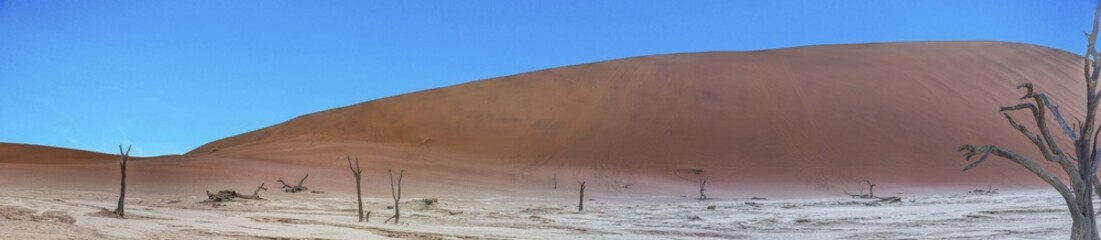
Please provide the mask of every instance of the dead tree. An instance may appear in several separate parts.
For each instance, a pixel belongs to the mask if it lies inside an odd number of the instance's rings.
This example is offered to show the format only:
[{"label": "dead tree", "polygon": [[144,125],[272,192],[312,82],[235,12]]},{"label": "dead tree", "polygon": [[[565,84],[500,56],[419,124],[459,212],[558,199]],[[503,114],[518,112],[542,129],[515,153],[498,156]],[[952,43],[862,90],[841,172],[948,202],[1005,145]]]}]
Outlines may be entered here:
[{"label": "dead tree", "polygon": [[707,182],[708,178],[706,177],[702,178],[701,177],[699,184],[699,191],[700,195],[698,199],[699,200],[705,200],[710,199],[706,196],[705,191],[705,186]]},{"label": "dead tree", "polygon": [[[1095,47],[1101,10],[1101,4],[1095,10],[1092,32],[1087,35],[1088,45],[1083,61],[1084,82],[1086,87],[1085,122],[1079,121],[1072,126],[1065,121],[1057,104],[1053,103],[1042,93],[1035,91],[1032,83],[1019,84],[1018,89],[1025,89],[1026,93],[1020,99],[1027,102],[1000,108],[1010,125],[1031,141],[1047,161],[1055,163],[1067,176],[1070,186],[1056,175],[1049,172],[1037,162],[1017,153],[995,145],[987,145],[977,146],[968,144],[960,146],[958,150],[965,153],[965,158],[969,160],[975,156],[979,156],[978,160],[965,167],[964,172],[979,165],[992,154],[1018,164],[1032,172],[1059,192],[1066,204],[1072,218],[1071,240],[1099,240],[1095,219],[1095,212],[1092,201],[1095,189],[1096,174],[1101,153],[1098,148],[1097,136],[1101,131],[1095,123],[1098,104],[1101,100],[1097,88],[1098,78],[1101,72],[1101,65],[1098,61],[1099,54]],[[1073,152],[1064,152],[1056,141],[1048,127],[1049,118],[1054,119],[1064,134],[1073,144]],[[1028,109],[1034,119],[1035,127],[1039,134],[1020,124],[1006,112]]]},{"label": "dead tree", "polygon": [[580,186],[580,190],[579,201],[578,212],[583,211],[584,191],[586,187],[586,182],[584,181],[579,181]]},{"label": "dead tree", "polygon": [[129,153],[132,145],[128,146],[124,152],[120,143],[119,147],[121,159],[120,164],[121,174],[121,178],[120,185],[121,185],[119,198],[117,206],[113,213],[118,217],[124,217],[124,203],[126,188],[126,165],[129,158]]},{"label": "dead tree", "polygon": [[214,194],[213,194],[208,191],[206,193],[211,201],[216,202],[222,202],[231,201],[236,198],[248,199],[253,200],[263,200],[257,193],[261,190],[269,190],[264,186],[265,184],[263,182],[254,192],[252,195],[246,195],[240,194],[233,190],[222,190]]},{"label": "dead tree", "polygon": [[392,195],[394,202],[394,215],[385,221],[383,222],[385,223],[389,222],[391,219],[394,220],[394,224],[398,224],[400,218],[400,214],[399,203],[401,196],[401,184],[403,177],[404,172],[403,168],[399,174],[399,177],[397,181],[396,187],[395,189],[395,185],[392,173],[392,168],[387,171],[389,172],[392,191]]},{"label": "dead tree", "polygon": [[859,183],[865,183],[868,185],[869,193],[867,196],[861,196],[859,197],[866,198],[876,198],[874,194],[874,187],[877,185],[867,180],[863,180]]},{"label": "dead tree", "polygon": [[284,185],[280,188],[282,189],[286,192],[295,193],[308,190],[308,188],[303,185],[304,182],[309,175],[308,172],[298,183],[297,185],[292,186],[288,184],[284,181],[281,178],[276,181],[283,184]]},{"label": "dead tree", "polygon": [[557,179],[557,174],[554,174],[553,180],[554,182],[554,189],[557,189],[558,182]]},{"label": "dead tree", "polygon": [[363,169],[360,167],[358,157],[357,157],[355,162],[355,166],[353,167],[350,155],[347,158],[350,169],[355,179],[356,185],[358,205],[358,209],[359,219],[360,222],[364,222],[365,220],[370,221],[365,218],[363,208],[362,196],[361,191],[361,179],[362,175],[361,174]]}]

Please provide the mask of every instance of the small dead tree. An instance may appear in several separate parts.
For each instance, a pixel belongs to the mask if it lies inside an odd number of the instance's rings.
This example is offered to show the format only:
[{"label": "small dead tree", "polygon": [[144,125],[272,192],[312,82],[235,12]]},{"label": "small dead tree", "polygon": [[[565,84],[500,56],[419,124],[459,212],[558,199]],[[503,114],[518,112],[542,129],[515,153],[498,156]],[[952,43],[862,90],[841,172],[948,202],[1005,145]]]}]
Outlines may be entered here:
[{"label": "small dead tree", "polygon": [[355,166],[352,165],[351,156],[348,156],[347,158],[350,169],[355,179],[356,185],[357,194],[358,208],[359,220],[360,222],[369,221],[364,215],[362,198],[361,189],[361,179],[362,175],[361,174],[363,169],[360,167],[358,157],[356,157]]},{"label": "small dead tree", "polygon": [[398,224],[400,218],[400,214],[399,203],[401,196],[401,184],[403,177],[404,171],[403,169],[400,171],[396,186],[395,184],[392,172],[392,169],[388,169],[388,173],[389,172],[392,191],[392,195],[394,202],[394,215],[390,218],[383,222],[385,223],[389,222],[391,219],[394,220],[394,224]]},{"label": "small dead tree", "polygon": [[874,194],[874,187],[877,185],[867,180],[863,180],[859,183],[866,183],[868,186],[868,190],[869,194],[866,196],[861,196],[859,197],[866,198],[876,198]]},{"label": "small dead tree", "polygon": [[584,181],[579,181],[580,187],[579,203],[578,210],[579,212],[584,210],[583,209],[584,193],[586,186],[586,182]]},{"label": "small dead tree", "polygon": [[[1054,188],[1063,198],[1072,218],[1071,240],[1099,240],[1095,217],[1095,211],[1092,200],[1097,182],[1096,175],[1101,154],[1098,148],[1097,135],[1101,132],[1096,123],[1096,111],[1101,98],[1097,90],[1098,78],[1101,74],[1101,64],[1097,61],[1101,54],[1095,48],[1101,11],[1101,4],[1095,10],[1092,31],[1087,35],[1088,45],[1083,61],[1084,82],[1086,87],[1085,112],[1085,122],[1080,121],[1073,125],[1068,124],[1060,113],[1058,105],[1053,103],[1042,93],[1035,91],[1032,83],[1019,84],[1018,89],[1025,89],[1026,93],[1020,99],[1028,102],[1000,108],[1010,125],[1031,141],[1047,161],[1055,163],[1067,176],[1070,186],[1056,175],[1050,173],[1037,162],[1017,153],[995,145],[987,145],[977,146],[968,144],[960,146],[957,150],[964,152],[965,159],[969,160],[975,156],[979,156],[978,160],[965,167],[963,172],[976,167],[992,154],[1018,164],[1032,172]],[[1073,144],[1073,152],[1064,152],[1056,141],[1048,126],[1049,119],[1054,119],[1064,134]],[[1039,135],[1020,124],[1006,112],[1019,110],[1028,110],[1032,116]]]},{"label": "small dead tree", "polygon": [[554,184],[554,189],[557,189],[558,182],[557,179],[557,174],[554,174],[553,180]]},{"label": "small dead tree", "polygon": [[699,184],[699,191],[700,195],[698,199],[699,200],[705,200],[710,199],[706,196],[705,191],[705,186],[708,180],[708,178],[706,177],[704,177],[700,179]]},{"label": "small dead tree", "polygon": [[308,172],[298,183],[297,185],[292,186],[288,184],[284,181],[281,178],[276,181],[283,184],[284,185],[280,188],[282,189],[286,192],[295,193],[308,190],[308,188],[303,185],[304,182],[309,175]]},{"label": "small dead tree", "polygon": [[119,147],[121,159],[120,164],[121,174],[121,178],[120,185],[121,185],[119,198],[117,206],[113,213],[118,217],[124,217],[124,203],[126,188],[126,165],[129,158],[129,153],[132,145],[128,146],[124,152],[120,143]]}]

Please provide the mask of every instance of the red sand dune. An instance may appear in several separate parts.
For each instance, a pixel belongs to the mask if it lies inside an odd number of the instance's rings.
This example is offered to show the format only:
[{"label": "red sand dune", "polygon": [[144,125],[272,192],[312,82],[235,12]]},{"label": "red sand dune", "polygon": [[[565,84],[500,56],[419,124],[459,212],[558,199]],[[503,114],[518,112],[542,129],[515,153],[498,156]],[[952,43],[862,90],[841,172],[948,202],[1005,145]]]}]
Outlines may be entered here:
[{"label": "red sand dune", "polygon": [[5,164],[44,164],[48,165],[57,164],[99,164],[118,161],[118,157],[114,155],[77,150],[25,144],[0,144],[0,163]]},{"label": "red sand dune", "polygon": [[[1040,46],[993,42],[929,42],[815,46],[750,52],[711,52],[648,56],[555,68],[402,95],[305,115],[270,127],[212,142],[181,156],[162,157],[136,163],[151,176],[137,178],[175,186],[207,188],[228,184],[244,190],[253,184],[312,172],[310,180],[330,191],[352,190],[344,155],[357,155],[364,163],[368,191],[383,193],[387,168],[406,168],[410,193],[502,193],[550,191],[552,176],[558,174],[561,188],[576,188],[576,180],[585,180],[601,192],[694,195],[697,178],[692,169],[702,170],[713,196],[837,194],[858,189],[856,182],[865,178],[878,183],[881,191],[921,188],[1032,187],[1044,185],[1036,177],[1010,162],[996,159],[973,171],[960,172],[967,163],[955,149],[962,144],[999,144],[1040,160],[1034,147],[1007,124],[997,107],[1016,103],[1022,92],[1013,87],[1029,80],[1063,106],[1067,118],[1081,117],[1084,95],[1080,56]],[[0,155],[0,169],[8,166],[12,154]],[[97,169],[112,177],[118,165]],[[1018,120],[1029,123],[1027,115],[1017,114]],[[56,171],[54,166],[34,171]],[[110,187],[111,178],[101,181]]]}]

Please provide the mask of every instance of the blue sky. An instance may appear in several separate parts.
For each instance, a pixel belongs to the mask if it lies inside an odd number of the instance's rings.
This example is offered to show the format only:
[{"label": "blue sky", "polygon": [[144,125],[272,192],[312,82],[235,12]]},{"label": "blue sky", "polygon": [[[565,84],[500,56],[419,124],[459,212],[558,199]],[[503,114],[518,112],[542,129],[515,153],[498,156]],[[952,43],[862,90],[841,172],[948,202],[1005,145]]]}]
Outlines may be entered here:
[{"label": "blue sky", "polygon": [[424,1],[102,1],[0,0],[0,142],[39,144],[111,153],[121,144],[134,144],[134,155],[180,154],[210,141],[276,124],[300,115],[399,94],[547,68],[642,55],[683,52],[753,50],[822,44],[942,40],[995,40],[1037,44],[1080,53],[1084,48],[1083,32],[1089,28],[1094,0],[1057,1]]}]

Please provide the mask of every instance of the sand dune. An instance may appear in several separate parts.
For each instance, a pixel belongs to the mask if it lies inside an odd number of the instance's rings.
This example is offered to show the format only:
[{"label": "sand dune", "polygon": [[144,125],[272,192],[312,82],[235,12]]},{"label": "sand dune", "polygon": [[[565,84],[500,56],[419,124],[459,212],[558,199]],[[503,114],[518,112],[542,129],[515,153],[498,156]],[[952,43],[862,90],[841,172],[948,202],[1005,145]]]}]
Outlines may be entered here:
[{"label": "sand dune", "polygon": [[[1007,124],[996,108],[1014,103],[1021,93],[1013,87],[1029,80],[1062,104],[1067,114],[1081,111],[1080,56],[1047,47],[997,42],[929,42],[817,46],[750,52],[712,52],[647,56],[549,69],[391,97],[305,115],[273,126],[209,143],[181,156],[160,157],[134,163],[135,181],[155,182],[166,185],[134,189],[153,191],[168,186],[197,190],[228,186],[243,189],[279,178],[296,178],[307,171],[313,173],[310,181],[334,191],[350,190],[344,156],[355,155],[364,161],[368,181],[385,183],[386,168],[407,169],[414,189],[428,193],[509,193],[549,190],[556,173],[564,186],[581,179],[608,193],[636,193],[691,194],[698,177],[707,176],[715,193],[744,196],[768,193],[777,195],[836,194],[854,190],[861,179],[876,181],[882,189],[963,188],[992,185],[1004,188],[1041,186],[1042,182],[1018,167],[999,159],[964,175],[960,170],[966,164],[954,148],[963,143],[996,143],[1035,157],[1037,152]],[[20,146],[0,146],[0,174],[62,175],[108,186],[118,166],[106,163],[77,170],[31,165],[112,160],[101,154]]]},{"label": "sand dune", "polygon": [[[545,185],[554,173],[569,174],[571,178],[594,180],[607,187],[696,181],[690,169],[699,169],[713,180],[716,188],[758,190],[763,185],[814,188],[824,192],[842,189],[862,179],[909,187],[948,187],[974,185],[1029,186],[1043,184],[1018,167],[999,160],[965,175],[959,171],[965,163],[954,148],[963,143],[995,143],[1034,155],[1026,140],[1011,129],[996,108],[1014,103],[1021,94],[1014,86],[1030,80],[1062,104],[1068,113],[1081,109],[1079,55],[1039,46],[992,42],[937,42],[818,46],[751,52],[713,52],[648,56],[550,69],[402,95],[305,115],[277,125],[210,143],[186,154],[190,157],[223,157],[254,158],[301,164],[333,162],[346,153],[372,159],[374,169],[395,166],[419,169],[458,163],[457,170],[439,174],[475,176],[493,169],[504,173],[502,181]],[[377,153],[360,148],[365,145],[384,145],[407,152],[393,158],[376,158]]]},{"label": "sand dune", "polygon": [[48,165],[59,164],[101,164],[103,163],[117,161],[117,156],[93,152],[52,147],[35,145],[8,143],[0,143],[0,163],[19,164],[44,164]]},{"label": "sand dune", "polygon": [[[1037,152],[996,112],[999,106],[1013,104],[1022,93],[1013,86],[1031,81],[1061,105],[1070,120],[1083,110],[1079,56],[1046,47],[996,42],[934,42],[820,46],[750,52],[714,52],[648,56],[549,69],[402,95],[305,115],[277,125],[212,142],[183,155],[137,158],[128,165],[127,220],[102,213],[117,201],[119,169],[117,155],[21,144],[0,144],[0,237],[33,239],[102,238],[260,239],[279,238],[355,239],[566,239],[589,238],[614,239],[795,239],[818,238],[875,239],[916,238],[938,239],[1041,238],[1067,234],[1064,206],[1052,190],[1017,190],[999,194],[963,194],[974,188],[1040,188],[1044,183],[1010,162],[996,159],[969,173],[959,171],[967,164],[954,148],[965,143],[1002,145],[1038,160]],[[354,222],[354,186],[344,157],[353,154],[363,161],[366,208],[374,212],[371,223]],[[388,169],[405,169],[401,225],[381,224],[391,214]],[[250,192],[263,182],[272,190],[259,193],[265,200],[209,203],[203,191],[229,189]],[[895,202],[850,198],[864,178],[877,183],[876,195],[903,197]],[[283,193],[274,180],[294,182],[308,172],[307,186],[317,192]],[[576,212],[577,181],[587,181],[585,212]],[[708,201],[696,201],[698,178],[709,177]],[[438,206],[420,200],[438,197]]]}]

